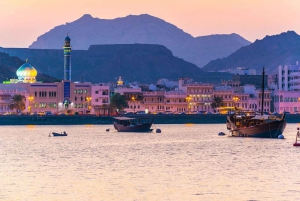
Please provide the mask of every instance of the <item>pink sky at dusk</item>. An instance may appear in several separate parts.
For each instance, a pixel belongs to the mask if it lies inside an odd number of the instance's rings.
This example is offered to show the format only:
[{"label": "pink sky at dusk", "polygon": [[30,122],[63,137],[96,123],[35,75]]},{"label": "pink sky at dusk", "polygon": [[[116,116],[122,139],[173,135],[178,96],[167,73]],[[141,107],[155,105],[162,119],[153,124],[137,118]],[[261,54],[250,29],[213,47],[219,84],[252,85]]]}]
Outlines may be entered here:
[{"label": "pink sky at dusk", "polygon": [[83,0],[73,0],[69,1],[55,0],[0,0],[0,47],[27,47],[40,36],[56,26],[74,21],[79,18],[84,14],[90,14],[94,17],[105,19],[112,19],[120,17],[124,17],[131,14],[137,15],[146,13],[164,20],[174,25],[195,37],[213,34],[223,34],[236,33],[248,40],[252,42],[257,39],[261,39],[267,35],[275,35],[289,30],[293,30],[300,34],[300,1],[298,0]]}]

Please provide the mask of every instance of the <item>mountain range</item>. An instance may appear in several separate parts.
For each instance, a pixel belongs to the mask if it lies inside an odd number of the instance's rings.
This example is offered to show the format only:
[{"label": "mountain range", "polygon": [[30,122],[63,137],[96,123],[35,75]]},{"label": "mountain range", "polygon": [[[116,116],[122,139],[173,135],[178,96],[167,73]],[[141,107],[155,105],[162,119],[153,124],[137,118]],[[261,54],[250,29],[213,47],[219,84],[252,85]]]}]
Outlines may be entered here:
[{"label": "mountain range", "polygon": [[[161,45],[131,44],[125,45],[93,45],[87,50],[72,50],[71,54],[72,70],[72,81],[86,81],[94,83],[107,82],[115,81],[120,75],[125,80],[131,82],[136,81],[144,83],[156,83],[158,79],[165,78],[172,80],[177,80],[181,77],[189,77],[198,82],[220,83],[220,79],[231,79],[230,73],[210,73],[204,72],[195,65],[177,57],[173,56],[172,52],[165,47]],[[28,58],[30,62],[39,72],[63,79],[64,58],[63,50],[34,49],[22,48],[0,48],[0,52],[4,52],[13,56],[17,56],[24,60]]]},{"label": "mountain range", "polygon": [[87,14],[76,20],[76,21],[55,27],[48,32],[38,37],[36,41],[29,46],[30,49],[61,49],[63,45],[62,39],[64,39],[68,32],[71,39],[71,43],[74,50],[87,50],[91,45],[106,44],[158,44],[163,45],[172,51],[175,56],[182,58],[187,61],[195,64],[199,67],[202,67],[210,61],[219,58],[226,57],[240,48],[251,43],[237,34],[212,35],[206,36],[194,37],[175,26],[161,19],[145,14],[134,16],[136,15],[130,15],[122,18],[118,18],[110,20],[105,19],[93,18],[91,15]]},{"label": "mountain range", "polygon": [[230,69],[234,69],[237,67],[244,67],[254,69],[256,69],[259,74],[262,70],[262,67],[265,67],[267,73],[272,73],[277,71],[279,65],[295,65],[296,61],[300,60],[300,36],[293,31],[289,31],[277,35],[271,36],[267,36],[261,40],[257,40],[253,43],[247,46],[241,48],[226,58],[213,60],[203,67],[202,69],[208,71],[214,71]]}]

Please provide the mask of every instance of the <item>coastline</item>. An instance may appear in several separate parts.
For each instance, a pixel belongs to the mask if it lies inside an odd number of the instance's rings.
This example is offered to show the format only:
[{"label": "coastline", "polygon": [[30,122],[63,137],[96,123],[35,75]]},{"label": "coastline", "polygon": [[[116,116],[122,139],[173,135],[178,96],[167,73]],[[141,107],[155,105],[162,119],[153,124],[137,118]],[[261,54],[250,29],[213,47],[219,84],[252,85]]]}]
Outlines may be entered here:
[{"label": "coastline", "polygon": [[[65,116],[60,116],[46,115],[42,116],[22,115],[7,115],[3,116],[0,116],[0,125],[82,125],[86,124],[105,125],[109,125],[113,123],[114,119],[110,116],[79,115]],[[154,124],[207,124],[215,124],[226,123],[226,115],[214,114],[204,114],[178,115],[169,115],[127,115],[127,117],[138,118],[154,118]],[[300,114],[287,114],[286,119],[288,123],[300,123]]]}]

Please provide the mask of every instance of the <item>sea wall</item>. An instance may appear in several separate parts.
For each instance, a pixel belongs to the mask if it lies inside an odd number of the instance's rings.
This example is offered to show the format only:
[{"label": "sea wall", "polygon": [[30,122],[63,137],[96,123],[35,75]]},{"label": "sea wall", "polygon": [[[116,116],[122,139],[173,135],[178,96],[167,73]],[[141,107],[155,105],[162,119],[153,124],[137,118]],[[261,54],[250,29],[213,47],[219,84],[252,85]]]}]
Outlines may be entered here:
[{"label": "sea wall", "polygon": [[[108,125],[112,124],[114,120],[113,117],[95,116],[91,115],[87,116],[76,115],[70,116],[55,116],[51,115],[47,116],[42,116],[20,115],[6,115],[4,116],[0,116],[0,125],[76,125],[93,124]],[[226,115],[206,114],[202,114],[198,115],[131,115],[127,117],[136,118],[154,118],[154,124],[186,124],[190,123],[199,124],[209,124],[226,123]],[[287,114],[286,119],[288,123],[300,123],[300,114]]]}]

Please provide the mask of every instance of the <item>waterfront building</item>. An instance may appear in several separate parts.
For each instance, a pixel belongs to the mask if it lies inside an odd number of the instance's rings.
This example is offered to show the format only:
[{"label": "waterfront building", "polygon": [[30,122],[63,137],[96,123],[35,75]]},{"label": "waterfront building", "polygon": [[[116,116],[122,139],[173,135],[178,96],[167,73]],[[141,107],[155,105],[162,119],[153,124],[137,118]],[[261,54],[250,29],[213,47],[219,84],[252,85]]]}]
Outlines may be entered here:
[{"label": "waterfront building", "polygon": [[280,65],[278,68],[278,87],[279,91],[299,91],[300,89],[300,66],[298,61],[297,60],[296,65],[283,65],[285,66]]},{"label": "waterfront building", "polygon": [[299,110],[300,112],[300,96],[299,92],[300,88],[300,65],[298,61],[297,61],[295,65],[282,65],[278,66],[278,76],[277,74],[278,80],[278,87],[273,93],[274,111],[278,113],[288,112],[293,113],[298,113]]},{"label": "waterfront building", "polygon": [[143,103],[145,110],[151,113],[167,113],[169,112],[174,113],[178,113],[187,112],[189,104],[188,106],[187,96],[186,92],[177,90],[178,91],[151,91],[143,92]]},{"label": "waterfront building", "polygon": [[234,94],[234,90],[232,89],[215,89],[213,92],[213,97],[221,97],[223,99],[224,105],[224,106],[229,107],[234,107],[234,100],[235,102]]},{"label": "waterfront building", "polygon": [[195,111],[201,111],[212,112],[211,104],[213,100],[213,90],[214,86],[213,84],[195,83],[187,83],[184,79],[180,78],[178,82],[178,89],[186,92],[187,94],[188,113]]},{"label": "waterfront building", "polygon": [[[262,93],[261,89],[256,89],[255,85],[246,85],[242,87],[239,87],[239,90],[234,91],[234,88],[222,87],[215,87],[214,93],[214,97],[219,96],[217,97],[222,97],[226,107],[236,107],[242,110],[246,110],[261,111],[261,93]],[[264,92],[265,96],[264,101],[264,112],[270,112],[271,110],[271,90],[265,90]]]},{"label": "waterfront building", "polygon": [[299,113],[300,109],[300,96],[299,91],[291,91],[276,90],[274,93],[273,100],[274,98],[274,111],[278,113],[288,112],[293,113]]},{"label": "waterfront building", "polygon": [[[128,108],[125,108],[126,113],[127,112],[131,112],[144,111],[145,109],[143,106],[142,102],[143,98],[143,94],[141,88],[137,86],[136,85],[127,87],[122,84],[123,85],[118,84],[117,86],[118,87],[114,89],[114,93],[118,93],[125,96],[128,103]],[[119,84],[119,81],[118,82]]]},{"label": "waterfront building", "polygon": [[187,93],[184,91],[178,90],[174,90],[176,91],[166,91],[165,94],[165,107],[166,111],[170,112],[175,113],[187,112],[190,106],[192,105],[189,105]]},{"label": "waterfront building", "polygon": [[110,89],[109,85],[102,83],[104,84],[93,84],[91,87],[91,95],[92,101],[91,99],[92,111],[90,111],[94,114],[99,115],[109,115],[110,94]]}]

